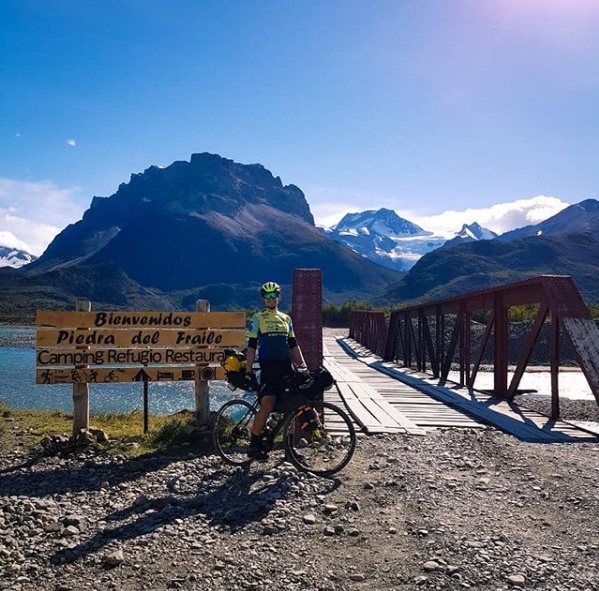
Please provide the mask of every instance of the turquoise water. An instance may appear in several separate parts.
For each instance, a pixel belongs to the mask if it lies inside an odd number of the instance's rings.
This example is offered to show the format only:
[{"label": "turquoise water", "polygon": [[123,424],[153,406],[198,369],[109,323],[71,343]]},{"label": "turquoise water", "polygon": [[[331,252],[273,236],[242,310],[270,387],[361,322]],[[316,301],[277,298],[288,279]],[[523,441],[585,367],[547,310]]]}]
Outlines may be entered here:
[{"label": "turquoise water", "polygon": [[[26,409],[73,411],[72,385],[36,385],[35,380],[35,351],[33,343],[34,329],[16,329],[0,328],[0,401],[13,408]],[[104,412],[125,412],[133,410],[143,410],[143,385],[137,383],[116,385],[110,384],[93,384],[89,385],[90,395],[90,411],[95,413]],[[174,382],[172,383],[149,384],[148,389],[149,412],[158,415],[166,415],[185,409],[194,409],[194,382]],[[237,392],[232,393],[223,382],[212,381],[210,385],[210,407],[215,410],[226,400],[236,396]]]}]

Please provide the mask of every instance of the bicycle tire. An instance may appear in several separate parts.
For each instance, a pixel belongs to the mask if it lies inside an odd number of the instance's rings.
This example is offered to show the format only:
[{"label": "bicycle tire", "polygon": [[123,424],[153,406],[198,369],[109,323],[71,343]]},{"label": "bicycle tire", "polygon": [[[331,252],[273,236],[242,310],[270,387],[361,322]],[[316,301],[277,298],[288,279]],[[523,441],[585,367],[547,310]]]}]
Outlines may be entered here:
[{"label": "bicycle tire", "polygon": [[213,431],[213,440],[214,446],[218,453],[225,462],[231,465],[241,466],[248,465],[252,460],[247,455],[251,435],[251,431],[256,413],[256,409],[244,399],[235,399],[227,402],[219,409],[215,417]]},{"label": "bicycle tire", "polygon": [[357,438],[353,424],[349,417],[342,409],[331,403],[322,401],[310,405],[324,417],[323,423],[316,429],[310,432],[300,433],[299,422],[299,410],[291,413],[283,428],[285,447],[289,461],[300,470],[312,473],[319,476],[332,476],[344,468],[350,461],[355,451]]}]

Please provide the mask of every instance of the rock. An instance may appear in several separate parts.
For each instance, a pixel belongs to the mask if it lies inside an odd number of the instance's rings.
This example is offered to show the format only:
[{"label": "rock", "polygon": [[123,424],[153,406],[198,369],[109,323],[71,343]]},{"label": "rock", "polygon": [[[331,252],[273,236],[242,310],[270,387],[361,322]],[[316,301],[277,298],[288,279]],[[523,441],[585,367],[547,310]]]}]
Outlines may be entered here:
[{"label": "rock", "polygon": [[507,578],[508,583],[513,586],[519,586],[521,587],[525,585],[526,580],[524,576],[520,574],[512,574],[514,575],[509,575]]},{"label": "rock", "polygon": [[425,562],[423,565],[423,569],[430,572],[435,571],[441,570],[441,566],[438,562],[432,560]]},{"label": "rock", "polygon": [[94,438],[97,443],[101,443],[101,444],[110,442],[109,441],[109,439],[107,435],[103,430],[98,428],[90,427],[89,432]]},{"label": "rock", "polygon": [[125,560],[123,550],[119,549],[105,555],[103,560],[104,564],[108,567],[115,567],[123,564]]}]

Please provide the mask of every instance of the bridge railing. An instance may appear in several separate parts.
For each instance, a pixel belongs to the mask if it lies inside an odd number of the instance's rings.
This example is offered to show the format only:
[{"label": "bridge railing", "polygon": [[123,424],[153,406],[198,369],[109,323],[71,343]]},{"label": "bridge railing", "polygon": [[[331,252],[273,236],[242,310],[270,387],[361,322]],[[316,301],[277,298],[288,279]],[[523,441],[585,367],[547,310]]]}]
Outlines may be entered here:
[{"label": "bridge railing", "polygon": [[359,342],[364,346],[377,355],[383,357],[386,349],[388,328],[384,312],[356,311],[350,311],[350,324],[349,337]]},{"label": "bridge railing", "polygon": [[[592,319],[572,279],[568,276],[540,276],[531,279],[499,287],[468,293],[449,299],[425,303],[392,311],[386,331],[385,348],[381,347],[383,328],[379,312],[361,312],[353,313],[350,319],[350,336],[385,359],[401,362],[405,366],[431,372],[433,376],[445,382],[453,365],[459,367],[459,383],[473,389],[487,348],[492,359],[494,395],[511,401],[518,392],[518,388],[542,329],[546,322],[550,319],[549,366],[551,377],[552,418],[559,418],[559,392],[560,340],[564,335],[570,340],[574,354],[599,405],[599,329]],[[508,312],[510,307],[537,303],[538,313],[519,351],[512,377],[508,380],[509,340]],[[486,313],[488,320],[475,351],[472,338],[472,314],[482,311]]]}]

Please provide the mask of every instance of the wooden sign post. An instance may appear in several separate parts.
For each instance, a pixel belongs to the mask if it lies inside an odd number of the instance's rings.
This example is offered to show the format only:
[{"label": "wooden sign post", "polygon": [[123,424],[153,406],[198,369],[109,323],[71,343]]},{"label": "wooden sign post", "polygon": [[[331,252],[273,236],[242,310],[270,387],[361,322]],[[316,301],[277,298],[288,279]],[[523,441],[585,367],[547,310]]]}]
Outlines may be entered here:
[{"label": "wooden sign post", "polygon": [[[87,383],[73,383],[73,426],[72,433],[74,437],[79,433],[81,429],[89,430],[89,389]],[[76,299],[76,310],[87,312],[91,311],[91,302],[84,299]],[[78,366],[82,368],[85,366]]]},{"label": "wooden sign post", "polygon": [[[209,405],[209,384],[207,380],[201,380],[198,372],[195,377],[195,422],[196,426],[205,426],[209,425],[210,412]],[[206,300],[198,300],[196,303],[196,312],[210,312],[210,303]]]},{"label": "wooden sign post", "polygon": [[245,344],[246,324],[244,312],[209,312],[210,307],[208,301],[198,300],[195,312],[137,311],[92,311],[88,300],[77,300],[75,312],[37,311],[36,383],[41,384],[73,384],[74,415],[73,434],[77,435],[81,429],[89,430],[89,399],[88,384],[132,382],[156,382],[189,380],[195,383],[196,425],[208,425],[210,416],[208,381],[226,377],[221,364],[226,347],[241,347]]}]

